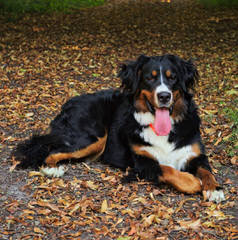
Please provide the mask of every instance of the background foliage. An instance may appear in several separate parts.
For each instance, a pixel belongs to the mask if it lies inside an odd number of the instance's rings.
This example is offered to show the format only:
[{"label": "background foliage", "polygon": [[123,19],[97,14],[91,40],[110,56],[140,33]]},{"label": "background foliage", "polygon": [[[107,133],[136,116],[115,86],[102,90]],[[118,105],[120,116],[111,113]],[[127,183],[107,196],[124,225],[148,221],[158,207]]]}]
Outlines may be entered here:
[{"label": "background foliage", "polygon": [[62,11],[66,11],[79,8],[86,7],[96,6],[102,4],[103,4],[104,0],[6,0],[0,0],[0,8],[8,12],[20,13],[31,12],[43,12]]},{"label": "background foliage", "polygon": [[209,7],[220,6],[238,6],[238,0],[199,0],[202,4]]}]

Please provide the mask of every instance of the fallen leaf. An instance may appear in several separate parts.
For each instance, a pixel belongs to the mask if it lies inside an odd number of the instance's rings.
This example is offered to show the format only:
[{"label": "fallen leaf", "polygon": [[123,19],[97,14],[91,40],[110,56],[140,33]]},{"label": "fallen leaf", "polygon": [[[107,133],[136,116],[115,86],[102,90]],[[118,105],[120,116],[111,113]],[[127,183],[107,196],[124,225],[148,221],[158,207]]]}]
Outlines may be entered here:
[{"label": "fallen leaf", "polygon": [[37,171],[30,171],[28,175],[29,177],[38,176],[43,176],[41,172]]},{"label": "fallen leaf", "polygon": [[91,181],[87,181],[86,183],[87,187],[88,187],[93,190],[94,190],[98,189],[98,185],[95,184]]},{"label": "fallen leaf", "polygon": [[34,232],[41,234],[43,234],[44,236],[45,232],[40,229],[41,228],[35,227],[34,228]]},{"label": "fallen leaf", "polygon": [[232,184],[233,182],[229,179],[227,178],[224,183],[225,184]]},{"label": "fallen leaf", "polygon": [[187,221],[180,221],[178,222],[182,228],[189,229],[190,229],[190,228],[194,230],[198,230],[201,226],[201,220],[199,219],[195,220]]},{"label": "fallen leaf", "polygon": [[107,199],[103,200],[101,207],[101,213],[103,213],[107,211],[108,207],[107,200],[105,200]]},{"label": "fallen leaf", "polygon": [[232,160],[230,160],[233,165],[238,165],[238,156],[235,156],[230,159]]},{"label": "fallen leaf", "polygon": [[145,227],[149,227],[153,222],[156,216],[153,214],[149,216],[144,218],[143,221]]}]

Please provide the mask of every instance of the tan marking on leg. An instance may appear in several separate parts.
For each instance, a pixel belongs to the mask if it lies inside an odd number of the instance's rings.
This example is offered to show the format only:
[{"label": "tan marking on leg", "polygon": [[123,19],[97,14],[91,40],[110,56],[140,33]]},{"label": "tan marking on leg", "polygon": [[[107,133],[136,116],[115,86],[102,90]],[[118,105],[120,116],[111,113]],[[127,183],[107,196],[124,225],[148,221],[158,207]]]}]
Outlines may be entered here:
[{"label": "tan marking on leg", "polygon": [[152,159],[156,161],[155,157],[146,151],[141,148],[144,146],[137,145],[133,145],[132,148],[134,152],[138,155],[146,157]]},{"label": "tan marking on leg", "polygon": [[171,185],[176,189],[181,192],[192,194],[197,192],[201,192],[202,188],[200,180],[198,178],[191,174],[186,172],[182,172],[175,169],[171,167],[163,165],[160,165],[163,175],[161,176],[159,176],[159,181],[170,184]]},{"label": "tan marking on leg", "polygon": [[211,172],[201,167],[199,167],[197,171],[197,176],[201,179],[202,183],[202,186],[203,190],[207,191],[208,190],[214,191],[219,185],[214,176]]},{"label": "tan marking on leg", "polygon": [[94,161],[98,159],[104,152],[106,145],[106,140],[105,143],[102,147],[101,151],[97,153],[90,158],[91,161]]},{"label": "tan marking on leg", "polygon": [[87,147],[74,152],[68,153],[58,153],[49,155],[45,160],[46,164],[52,167],[56,167],[56,164],[60,161],[67,159],[74,158],[81,158],[93,155],[102,154],[105,148],[107,137],[107,132],[104,137],[100,138],[98,138],[98,141],[88,146]]}]

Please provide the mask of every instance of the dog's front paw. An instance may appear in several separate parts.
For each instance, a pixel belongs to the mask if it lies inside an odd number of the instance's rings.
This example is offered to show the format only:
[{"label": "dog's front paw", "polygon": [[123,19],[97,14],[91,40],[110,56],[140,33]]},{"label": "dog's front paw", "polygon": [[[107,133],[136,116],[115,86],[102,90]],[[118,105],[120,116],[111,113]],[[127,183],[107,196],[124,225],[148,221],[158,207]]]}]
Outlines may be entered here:
[{"label": "dog's front paw", "polygon": [[203,193],[203,197],[205,201],[206,200],[212,201],[218,203],[219,203],[225,200],[225,198],[223,190],[209,190],[205,191],[204,189]]}]

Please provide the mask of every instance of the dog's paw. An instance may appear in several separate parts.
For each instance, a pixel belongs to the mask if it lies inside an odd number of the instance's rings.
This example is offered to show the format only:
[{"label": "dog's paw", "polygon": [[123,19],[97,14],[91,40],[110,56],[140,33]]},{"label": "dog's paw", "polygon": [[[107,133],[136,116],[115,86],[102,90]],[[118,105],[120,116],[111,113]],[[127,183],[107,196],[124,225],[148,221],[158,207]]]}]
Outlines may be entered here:
[{"label": "dog's paw", "polygon": [[218,203],[219,203],[225,200],[225,198],[223,190],[216,190],[210,191],[212,190],[206,190],[208,191],[203,191],[203,196],[205,201],[206,200],[212,201]]},{"label": "dog's paw", "polygon": [[56,167],[42,167],[40,170],[40,172],[44,175],[51,177],[62,177],[67,170],[64,166],[60,165],[62,166]]}]

